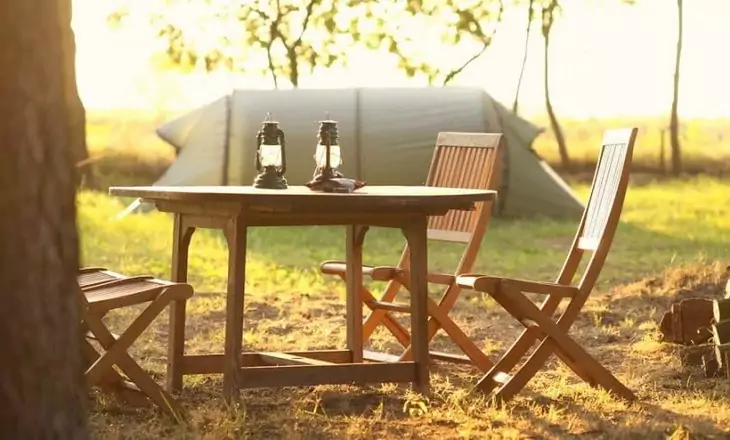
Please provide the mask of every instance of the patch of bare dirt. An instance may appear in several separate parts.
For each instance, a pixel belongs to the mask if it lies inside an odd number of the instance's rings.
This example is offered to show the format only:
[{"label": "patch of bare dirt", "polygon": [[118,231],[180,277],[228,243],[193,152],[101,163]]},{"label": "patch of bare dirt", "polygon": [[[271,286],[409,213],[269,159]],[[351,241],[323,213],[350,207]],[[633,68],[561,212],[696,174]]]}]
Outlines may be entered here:
[{"label": "patch of bare dirt", "polygon": [[645,278],[636,282],[614,288],[611,292],[606,295],[612,306],[617,306],[635,311],[650,308],[665,310],[674,302],[689,298],[701,298],[714,299],[723,297],[726,285],[730,276],[730,267],[720,262],[667,269],[663,274]]}]

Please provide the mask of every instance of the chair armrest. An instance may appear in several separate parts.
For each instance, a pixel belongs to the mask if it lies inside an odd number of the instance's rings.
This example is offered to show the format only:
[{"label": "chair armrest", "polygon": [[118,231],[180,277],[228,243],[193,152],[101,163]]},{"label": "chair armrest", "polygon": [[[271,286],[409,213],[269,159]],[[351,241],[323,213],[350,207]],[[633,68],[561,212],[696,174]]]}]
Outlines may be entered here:
[{"label": "chair armrest", "polygon": [[550,282],[543,282],[499,277],[471,274],[463,274],[457,277],[457,284],[462,287],[482,292],[489,293],[494,292],[502,282],[508,283],[523,292],[557,296],[564,297],[572,297],[580,291],[577,287],[564,285]]},{"label": "chair armrest", "polygon": [[[377,281],[390,281],[396,279],[403,284],[407,284],[409,279],[410,273],[409,271],[390,266],[363,266],[363,275]],[[336,261],[326,261],[320,264],[320,269],[323,274],[345,276],[346,268],[346,263],[341,261]],[[450,274],[432,273],[427,273],[427,282],[442,285],[449,285],[454,282],[455,276]]]},{"label": "chair armrest", "polygon": [[[426,278],[428,283],[443,285],[447,286],[453,284],[456,278],[453,274],[434,273],[428,272]],[[410,271],[397,269],[397,278],[402,281],[402,284],[407,284],[410,280]]]},{"label": "chair armrest", "polygon": [[[398,268],[390,266],[362,266],[363,275],[377,281],[389,281],[395,279],[398,275],[400,271]],[[344,277],[346,273],[346,262],[342,261],[330,260],[320,264],[320,270],[323,274],[332,275],[337,275]]]}]

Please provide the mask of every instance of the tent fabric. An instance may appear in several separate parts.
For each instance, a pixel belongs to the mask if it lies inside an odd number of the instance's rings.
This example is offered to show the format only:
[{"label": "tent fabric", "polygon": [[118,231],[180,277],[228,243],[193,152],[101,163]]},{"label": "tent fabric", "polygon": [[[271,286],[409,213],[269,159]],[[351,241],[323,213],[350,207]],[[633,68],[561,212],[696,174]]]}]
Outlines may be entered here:
[{"label": "tent fabric", "polygon": [[203,107],[160,126],[156,134],[178,150],[177,159],[155,185],[250,185],[255,177],[256,133],[269,112],[285,134],[287,163],[286,178],[290,185],[300,185],[311,179],[315,166],[313,157],[317,141],[318,120],[330,118],[338,121],[339,141],[343,156],[342,172],[347,176],[360,178],[371,185],[421,185],[425,182],[437,134],[442,131],[504,133],[507,146],[503,161],[498,214],[524,216],[574,217],[582,214],[583,206],[565,183],[532,149],[532,142],[544,130],[515,115],[481,89],[462,87],[423,88],[380,88],[257,90],[239,89]]}]

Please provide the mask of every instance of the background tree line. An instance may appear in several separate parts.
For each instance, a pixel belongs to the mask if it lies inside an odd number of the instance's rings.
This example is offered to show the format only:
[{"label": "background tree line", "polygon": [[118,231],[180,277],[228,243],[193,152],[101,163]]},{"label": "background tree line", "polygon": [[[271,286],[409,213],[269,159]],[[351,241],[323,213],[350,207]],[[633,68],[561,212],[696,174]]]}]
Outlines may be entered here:
[{"label": "background tree line", "polygon": [[[386,53],[396,58],[398,67],[406,76],[418,79],[429,85],[448,85],[475,60],[485,54],[498,30],[506,7],[523,10],[526,16],[523,58],[512,107],[516,114],[519,109],[519,95],[532,31],[537,26],[543,41],[543,87],[545,107],[556,142],[562,168],[569,171],[572,165],[568,147],[550,92],[550,55],[552,30],[564,11],[560,0],[397,0],[386,2],[375,0],[237,0],[229,2],[211,2],[204,0],[158,0],[157,7],[140,12],[132,0],[108,16],[109,24],[122,27],[131,15],[143,13],[166,45],[155,61],[161,68],[182,70],[256,72],[270,76],[274,89],[286,84],[299,88],[302,73],[348,64],[348,51],[357,48]],[[678,110],[679,78],[682,42],[682,0],[677,0],[678,28],[672,102],[668,124],[671,150],[671,170],[675,175],[682,171]],[[463,59],[436,59],[427,55],[429,51],[419,25],[438,35],[441,46],[451,47],[465,43],[475,48],[473,53]],[[194,12],[196,21],[176,20],[171,11],[179,12],[182,17]],[[641,0],[597,0],[633,4]]]}]

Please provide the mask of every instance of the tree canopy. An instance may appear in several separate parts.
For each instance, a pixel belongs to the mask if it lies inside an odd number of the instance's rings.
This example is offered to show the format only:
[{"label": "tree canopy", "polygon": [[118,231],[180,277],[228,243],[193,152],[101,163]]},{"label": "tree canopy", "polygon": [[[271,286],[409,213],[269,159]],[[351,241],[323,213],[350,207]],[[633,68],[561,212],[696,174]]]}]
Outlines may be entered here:
[{"label": "tree canopy", "polygon": [[[502,0],[395,0],[387,2],[375,0],[248,0],[226,1],[198,0],[156,0],[156,7],[140,8],[140,3],[130,1],[110,16],[110,22],[123,25],[126,18],[133,14],[145,13],[163,44],[158,59],[168,68],[217,70],[222,69],[270,74],[275,86],[284,78],[294,87],[298,86],[303,72],[347,63],[347,54],[355,48],[387,52],[396,58],[398,67],[409,77],[421,77],[430,84],[449,82],[489,47],[505,8]],[[474,46],[474,53],[464,59],[443,60],[434,55],[434,45],[452,46],[463,44]]]}]

